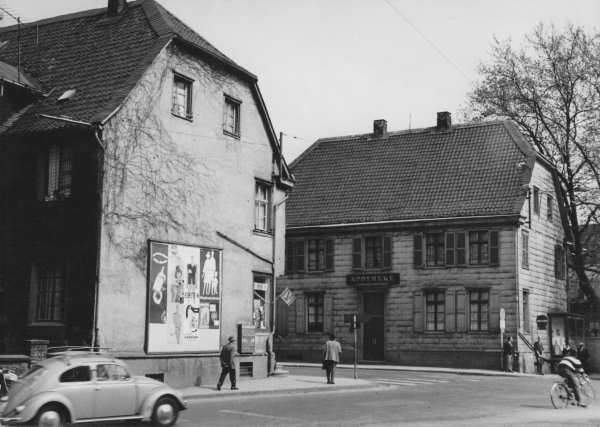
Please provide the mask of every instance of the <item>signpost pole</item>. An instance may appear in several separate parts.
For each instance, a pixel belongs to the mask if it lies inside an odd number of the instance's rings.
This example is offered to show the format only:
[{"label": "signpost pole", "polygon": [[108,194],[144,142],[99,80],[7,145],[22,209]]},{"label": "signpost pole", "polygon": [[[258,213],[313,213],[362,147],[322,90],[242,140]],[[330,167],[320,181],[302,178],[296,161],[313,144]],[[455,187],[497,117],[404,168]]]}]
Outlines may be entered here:
[{"label": "signpost pole", "polygon": [[500,313],[500,337],[501,341],[500,346],[501,366],[501,370],[504,371],[505,369],[504,365],[503,348],[503,336],[505,329],[505,312],[504,308],[501,308]]},{"label": "signpost pole", "polygon": [[357,334],[356,325],[357,317],[355,314],[353,317],[354,341],[354,379],[357,379]]}]

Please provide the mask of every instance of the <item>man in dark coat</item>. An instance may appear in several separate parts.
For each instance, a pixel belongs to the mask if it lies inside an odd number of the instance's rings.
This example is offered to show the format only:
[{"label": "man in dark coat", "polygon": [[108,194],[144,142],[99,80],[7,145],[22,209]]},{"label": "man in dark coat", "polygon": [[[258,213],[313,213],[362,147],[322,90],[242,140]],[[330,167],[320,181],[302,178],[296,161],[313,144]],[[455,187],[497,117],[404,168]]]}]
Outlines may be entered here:
[{"label": "man in dark coat", "polygon": [[589,369],[588,363],[590,356],[588,350],[584,347],[584,343],[580,341],[577,351],[577,359],[581,362],[583,369],[587,374],[588,372],[588,367]]},{"label": "man in dark coat", "polygon": [[231,384],[231,390],[239,390],[236,386],[236,380],[235,357],[237,353],[234,343],[235,338],[232,334],[228,339],[228,344],[223,346],[220,355],[220,359],[222,368],[222,372],[217,385],[217,389],[219,392],[228,373]]},{"label": "man in dark coat", "polygon": [[512,373],[513,359],[512,361],[513,356],[513,352],[512,337],[508,336],[505,343],[504,344],[503,348],[504,366],[504,371]]},{"label": "man in dark coat", "polygon": [[541,341],[541,337],[538,336],[537,340],[534,344],[534,350],[536,359],[537,373],[540,375],[544,375],[543,370],[543,360],[544,362],[543,355],[544,349],[543,345]]}]

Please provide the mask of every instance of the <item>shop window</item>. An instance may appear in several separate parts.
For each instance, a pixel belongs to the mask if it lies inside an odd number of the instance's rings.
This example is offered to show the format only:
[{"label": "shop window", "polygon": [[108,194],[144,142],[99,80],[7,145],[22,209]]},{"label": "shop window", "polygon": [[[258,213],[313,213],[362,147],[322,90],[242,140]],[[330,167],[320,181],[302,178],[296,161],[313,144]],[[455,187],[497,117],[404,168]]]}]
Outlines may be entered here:
[{"label": "shop window", "polygon": [[253,286],[254,287],[253,310],[253,322],[257,329],[258,330],[266,330],[270,329],[270,302],[271,280],[271,276],[255,274]]},{"label": "shop window", "polygon": [[444,259],[444,252],[445,248],[444,243],[444,233],[427,233],[426,236],[426,264],[428,267],[433,266],[442,266],[445,264]]},{"label": "shop window", "polygon": [[445,331],[445,291],[430,291],[426,293],[426,331]]},{"label": "shop window", "polygon": [[64,299],[66,287],[66,266],[63,262],[54,264],[49,263],[40,265],[37,270],[37,281],[36,285],[37,302],[35,320],[39,322],[62,322],[64,319]]},{"label": "shop window", "polygon": [[529,269],[529,234],[524,232],[522,234],[522,265],[524,269]]},{"label": "shop window", "polygon": [[540,192],[538,188],[534,187],[533,192],[533,205],[534,213],[538,215],[540,214]]},{"label": "shop window", "polygon": [[270,186],[257,182],[255,188],[255,230],[266,232],[270,231],[270,210],[271,190]]},{"label": "shop window", "polygon": [[547,199],[547,217],[548,221],[552,221],[553,219],[553,198],[550,196],[548,196]]},{"label": "shop window", "polygon": [[472,331],[489,331],[489,291],[469,291],[470,325],[469,329]]},{"label": "shop window", "polygon": [[173,82],[172,105],[172,113],[177,116],[190,120],[193,118],[192,105],[192,89],[193,81],[182,76],[175,74]]},{"label": "shop window", "polygon": [[366,236],[363,238],[353,238],[353,269],[384,269],[391,268],[392,258],[392,240],[391,236]]},{"label": "shop window", "polygon": [[48,150],[41,153],[38,163],[38,195],[40,200],[49,201],[68,199],[71,195],[73,164],[73,153],[71,148],[57,145],[53,145]]},{"label": "shop window", "polygon": [[[285,252],[285,271],[290,273],[293,272],[301,272],[307,270],[312,272],[329,271],[334,271],[334,239],[294,239],[286,241]],[[308,259],[307,265],[304,264],[306,259]]]},{"label": "shop window", "polygon": [[530,331],[530,316],[529,295],[530,295],[529,291],[523,291],[523,297],[522,301],[523,311],[523,328],[525,333],[529,333]]},{"label": "shop window", "polygon": [[236,137],[240,137],[240,110],[241,102],[234,99],[228,96],[225,96],[224,106],[223,121],[223,129],[226,134]]},{"label": "shop window", "polygon": [[559,246],[555,246],[555,277],[559,279],[565,279],[566,275],[565,255],[565,251],[563,247]]}]

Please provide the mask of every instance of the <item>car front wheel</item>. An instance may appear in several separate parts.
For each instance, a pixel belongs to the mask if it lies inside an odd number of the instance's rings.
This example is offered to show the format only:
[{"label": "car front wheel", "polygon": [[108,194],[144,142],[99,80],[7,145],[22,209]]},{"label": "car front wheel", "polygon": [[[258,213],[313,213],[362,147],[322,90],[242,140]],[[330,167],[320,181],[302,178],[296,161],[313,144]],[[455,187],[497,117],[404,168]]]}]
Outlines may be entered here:
[{"label": "car front wheel", "polygon": [[67,421],[64,409],[60,405],[54,404],[47,404],[40,409],[35,419],[35,426],[42,427],[58,427],[66,425]]},{"label": "car front wheel", "polygon": [[167,397],[163,397],[158,400],[154,408],[152,416],[152,421],[154,425],[164,427],[169,427],[174,425],[177,420],[179,411],[177,403],[171,398]]}]

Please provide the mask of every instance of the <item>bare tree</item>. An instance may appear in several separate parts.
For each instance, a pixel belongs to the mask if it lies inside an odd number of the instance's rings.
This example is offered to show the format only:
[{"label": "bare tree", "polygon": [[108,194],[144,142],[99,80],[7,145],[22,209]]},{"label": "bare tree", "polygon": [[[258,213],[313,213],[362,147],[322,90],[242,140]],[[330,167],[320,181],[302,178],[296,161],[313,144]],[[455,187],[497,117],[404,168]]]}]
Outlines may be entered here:
[{"label": "bare tree", "polygon": [[519,48],[515,49],[511,40],[501,41],[495,39],[489,60],[480,64],[478,69],[481,79],[473,84],[464,113],[466,120],[512,119],[539,152],[548,157],[555,165],[558,172],[562,197],[574,239],[570,247],[569,267],[576,275],[581,289],[592,305],[596,314],[600,314],[600,300],[589,280],[589,269],[598,267],[590,265],[582,237],[590,225],[599,223],[598,202],[600,180],[600,33],[587,33],[582,27],[570,24],[563,29],[539,24],[525,40]]}]

